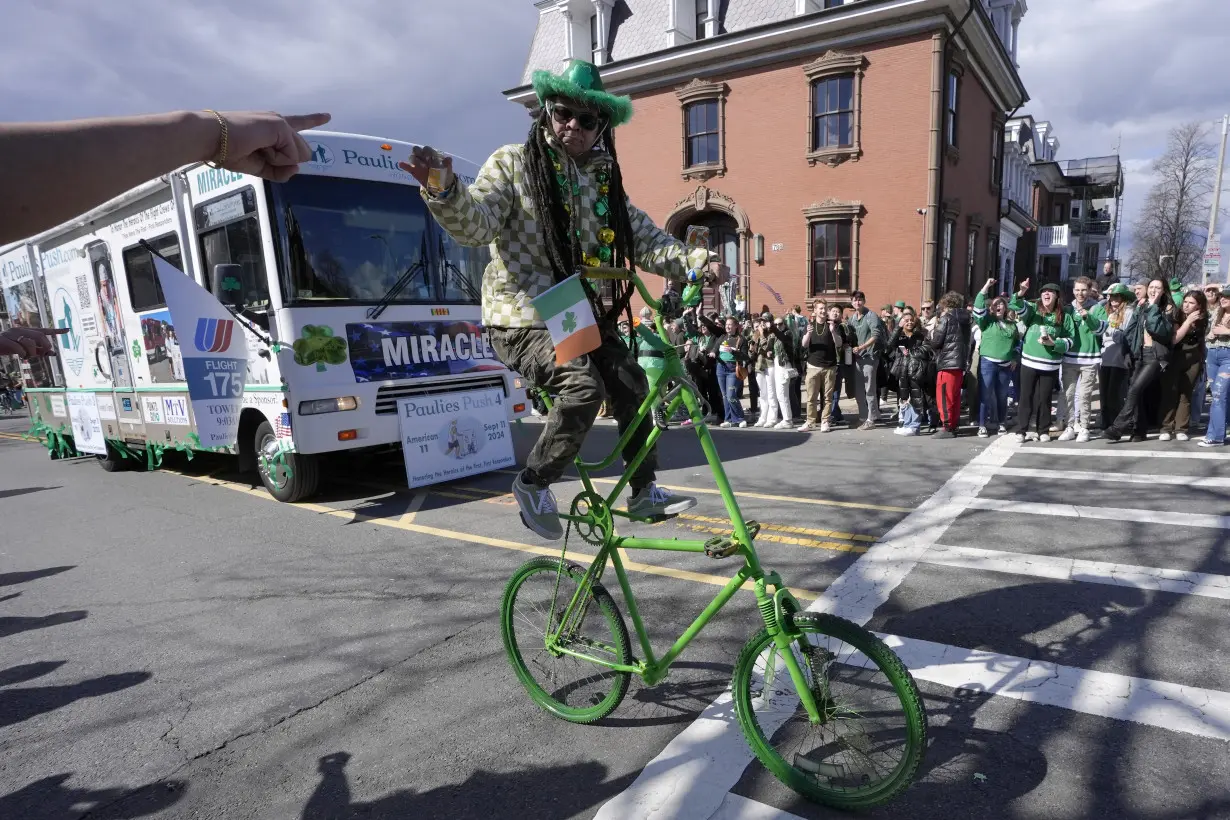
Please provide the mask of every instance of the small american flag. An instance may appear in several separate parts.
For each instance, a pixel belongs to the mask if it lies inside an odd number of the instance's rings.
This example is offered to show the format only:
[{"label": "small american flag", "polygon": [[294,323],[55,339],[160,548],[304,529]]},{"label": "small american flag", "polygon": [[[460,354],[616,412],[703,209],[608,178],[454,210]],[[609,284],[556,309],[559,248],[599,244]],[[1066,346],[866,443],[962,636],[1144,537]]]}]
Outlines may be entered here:
[{"label": "small american flag", "polygon": [[291,419],[289,412],[282,412],[275,421],[275,434],[277,439],[292,438]]}]

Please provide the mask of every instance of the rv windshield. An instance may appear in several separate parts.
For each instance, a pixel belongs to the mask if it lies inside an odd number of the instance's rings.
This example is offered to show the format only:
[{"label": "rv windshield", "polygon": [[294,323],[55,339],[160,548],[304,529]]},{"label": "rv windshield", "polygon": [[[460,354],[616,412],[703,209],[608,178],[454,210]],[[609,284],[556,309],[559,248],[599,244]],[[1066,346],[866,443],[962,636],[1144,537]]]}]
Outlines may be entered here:
[{"label": "rv windshield", "polygon": [[[486,248],[465,248],[456,244],[434,221],[414,188],[399,184],[299,174],[274,188],[275,223],[279,227],[284,265],[283,288],[286,304],[357,303],[421,304],[426,303],[478,304],[481,279],[489,254]],[[391,290],[405,277],[401,287],[388,299]]]}]

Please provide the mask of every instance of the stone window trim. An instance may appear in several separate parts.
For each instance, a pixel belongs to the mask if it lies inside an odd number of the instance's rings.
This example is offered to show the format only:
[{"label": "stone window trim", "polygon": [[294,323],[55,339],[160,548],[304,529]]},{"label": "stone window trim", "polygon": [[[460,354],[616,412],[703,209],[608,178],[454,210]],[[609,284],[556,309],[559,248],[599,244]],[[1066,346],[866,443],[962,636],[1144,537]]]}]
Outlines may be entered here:
[{"label": "stone window trim", "polygon": [[[848,299],[853,292],[859,289],[860,253],[860,241],[861,225],[867,211],[861,201],[846,201],[829,198],[803,208],[802,212],[805,219],[805,232],[804,240],[807,251],[806,273],[807,279],[807,299],[822,296],[826,298]],[[831,221],[851,221],[850,255],[851,265],[850,277],[851,289],[849,293],[831,292],[813,292],[812,273],[813,266],[812,227],[815,223]]]},{"label": "stone window trim", "polygon": [[[714,177],[724,177],[726,171],[725,106],[730,87],[722,82],[707,81],[697,78],[674,91],[680,105],[681,125],[681,178],[685,181],[691,180],[704,181]],[[687,112],[690,104],[715,100],[717,104],[719,157],[718,162],[692,166],[688,166],[688,149]]]},{"label": "stone window trim", "polygon": [[[862,81],[869,60],[861,53],[849,53],[830,50],[801,67],[807,80],[807,137],[805,157],[810,167],[821,163],[833,168],[847,161],[858,161],[863,153],[861,147],[861,113]],[[814,89],[816,81],[844,74],[853,74],[852,103],[852,130],[851,145],[844,147],[830,147],[812,150],[814,143]]]}]

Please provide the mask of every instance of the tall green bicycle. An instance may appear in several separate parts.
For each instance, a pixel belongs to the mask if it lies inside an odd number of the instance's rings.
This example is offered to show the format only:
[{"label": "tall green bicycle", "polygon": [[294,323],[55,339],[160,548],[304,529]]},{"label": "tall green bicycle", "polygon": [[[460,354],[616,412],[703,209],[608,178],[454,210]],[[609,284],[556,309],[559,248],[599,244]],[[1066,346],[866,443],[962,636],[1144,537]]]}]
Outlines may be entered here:
[{"label": "tall green bicycle", "polygon": [[[760,524],[744,519],[704,420],[699,394],[672,345],[665,353],[665,366],[634,419],[605,459],[592,463],[575,460],[583,487],[562,517],[581,539],[599,550],[587,568],[566,560],[567,537],[560,557],[537,557],[519,567],[505,587],[500,613],[504,646],[517,677],[537,704],[559,718],[581,724],[596,722],[618,708],[635,673],[650,687],[664,679],[674,661],[736,592],[750,583],[764,626],[742,648],[734,668],[732,690],[737,719],[749,745],[764,766],[789,787],[811,800],[844,809],[866,808],[886,802],[908,787],[919,768],[926,744],[927,720],[917,685],[900,659],[873,633],[833,614],[805,613],[776,572],[763,569],[754,545]],[[612,506],[663,430],[656,425],[609,494],[597,492],[590,474],[612,465],[636,428],[662,402],[668,420],[682,403],[689,415],[730,517],[732,533],[704,540],[656,539],[616,535],[615,517],[656,524]],[[711,559],[741,558],[743,565],[660,659],[654,655],[620,554],[629,548],[701,553]],[[666,341],[665,325],[682,306],[699,302],[699,285],[688,285],[681,296],[654,300],[638,276],[622,269],[587,269],[586,278],[631,279],[645,302],[657,311],[657,335]],[[614,569],[644,657],[634,658],[625,621],[602,580],[608,564]]]}]

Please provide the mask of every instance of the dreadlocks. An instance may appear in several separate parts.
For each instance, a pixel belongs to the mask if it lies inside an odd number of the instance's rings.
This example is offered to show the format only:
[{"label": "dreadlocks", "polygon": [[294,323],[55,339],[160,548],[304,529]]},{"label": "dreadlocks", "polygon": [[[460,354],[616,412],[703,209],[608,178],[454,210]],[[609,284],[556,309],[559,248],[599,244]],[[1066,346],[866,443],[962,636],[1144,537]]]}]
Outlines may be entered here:
[{"label": "dreadlocks", "polygon": [[[534,116],[525,145],[527,181],[536,216],[555,280],[562,281],[573,274],[584,257],[579,239],[572,231],[570,216],[564,209],[546,137],[550,127],[549,116],[544,106]],[[635,259],[635,242],[616,151],[613,129],[607,127],[599,142],[612,159],[607,197],[610,209],[610,226],[614,232],[612,266],[619,268],[631,268]],[[612,319],[626,309],[631,324],[630,298],[634,289],[632,283],[615,281],[611,293],[612,303],[605,318]],[[585,282],[586,290],[601,305],[589,284]]]}]

